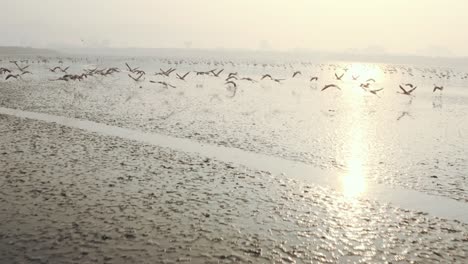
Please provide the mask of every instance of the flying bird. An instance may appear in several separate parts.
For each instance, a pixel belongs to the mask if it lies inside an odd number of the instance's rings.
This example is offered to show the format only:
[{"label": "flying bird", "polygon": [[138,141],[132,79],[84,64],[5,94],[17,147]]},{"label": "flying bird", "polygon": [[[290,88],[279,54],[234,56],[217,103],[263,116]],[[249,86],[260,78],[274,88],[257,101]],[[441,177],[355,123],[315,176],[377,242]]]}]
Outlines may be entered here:
[{"label": "flying bird", "polygon": [[232,75],[228,77],[227,77],[225,81],[230,81],[232,79],[237,80],[239,79],[235,76],[237,75]]},{"label": "flying bird", "polygon": [[381,91],[385,88],[379,88],[381,89],[369,90],[369,92],[375,95],[377,95],[377,92]]},{"label": "flying bird", "polygon": [[438,86],[434,85],[433,92],[438,91],[436,90],[440,90],[442,92],[444,88],[443,86]]},{"label": "flying bird", "polygon": [[405,90],[400,84],[399,87],[402,91],[403,92],[398,92],[398,93],[411,96],[411,93],[418,87],[411,88],[413,89],[406,91],[408,90]]},{"label": "flying bird", "polygon": [[28,65],[24,67],[20,67],[17,62],[18,61],[10,61],[15,64],[18,69],[22,72],[26,69],[30,67],[30,65]]},{"label": "flying bird", "polygon": [[10,79],[11,78],[17,79],[21,77],[20,76],[19,74],[14,75],[12,74],[8,74],[5,79],[6,80]]},{"label": "flying bird", "polygon": [[244,80],[252,82],[256,82],[256,81],[249,77],[244,77],[239,80]]},{"label": "flying bird", "polygon": [[12,73],[10,72],[12,71],[6,68],[0,68],[0,74],[8,73]]},{"label": "flying bird", "polygon": [[310,80],[311,82],[314,81],[318,81],[318,77],[312,77]]},{"label": "flying bird", "polygon": [[270,80],[273,80],[272,76],[270,74],[266,74],[262,76],[261,80],[262,80],[266,78],[270,78]]},{"label": "flying bird", "polygon": [[219,70],[216,74],[215,71],[215,70],[210,71],[213,75],[215,77],[219,77],[219,75],[225,70],[223,69]]},{"label": "flying bird", "polygon": [[237,90],[237,85],[236,83],[232,81],[229,81],[224,84],[228,85],[232,85],[231,89],[233,89],[233,93],[232,96],[229,97],[233,98],[236,94]]},{"label": "flying bird", "polygon": [[339,90],[340,90],[342,89],[338,86],[334,84],[330,84],[326,85],[320,90],[323,91],[329,88],[335,88]]},{"label": "flying bird", "polygon": [[181,76],[177,73],[176,74],[177,78],[181,80],[185,81],[185,79],[189,74],[191,72],[187,72],[187,73]]},{"label": "flying bird", "polygon": [[128,63],[125,63],[125,64],[130,72],[135,73],[133,72],[139,69],[139,67],[133,68],[130,67]]},{"label": "flying bird", "polygon": [[158,82],[154,81],[149,81],[152,83],[157,83],[162,85],[166,88],[170,87],[172,88],[176,88],[176,86],[170,84],[162,81],[156,81]]},{"label": "flying bird", "polygon": [[230,84],[234,86],[235,87],[237,87],[237,84],[236,83],[232,81],[229,81],[225,83],[226,85]]},{"label": "flying bird", "polygon": [[128,74],[128,76],[132,79],[137,82],[140,81],[140,80],[144,74],[140,74],[139,76],[135,77],[131,76],[133,75]]},{"label": "flying bird", "polygon": [[294,78],[298,75],[302,75],[301,71],[297,71],[293,73],[292,78]]},{"label": "flying bird", "polygon": [[342,79],[344,75],[344,73],[339,76],[335,73],[335,76],[337,80],[342,80]]}]

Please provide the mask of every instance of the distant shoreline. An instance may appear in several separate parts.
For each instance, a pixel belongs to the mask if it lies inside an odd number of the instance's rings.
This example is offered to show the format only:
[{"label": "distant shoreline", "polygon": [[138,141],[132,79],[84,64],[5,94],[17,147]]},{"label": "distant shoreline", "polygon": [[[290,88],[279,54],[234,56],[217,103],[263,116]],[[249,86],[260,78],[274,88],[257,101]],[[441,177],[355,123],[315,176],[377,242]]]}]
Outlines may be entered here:
[{"label": "distant shoreline", "polygon": [[56,55],[60,53],[56,51],[49,49],[43,49],[28,47],[7,46],[0,46],[0,56],[17,55]]},{"label": "distant shoreline", "polygon": [[435,57],[414,55],[394,54],[376,54],[336,52],[325,52],[301,50],[282,51],[231,49],[195,49],[173,48],[66,48],[48,49],[28,47],[0,46],[0,56],[23,55],[38,55],[53,56],[61,54],[80,56],[105,56],[128,57],[155,57],[178,58],[201,59],[220,59],[237,61],[240,60],[250,60],[254,59],[261,63],[274,63],[277,59],[293,62],[303,61],[312,62],[348,62],[381,63],[441,66],[464,66],[468,67],[468,57]]}]

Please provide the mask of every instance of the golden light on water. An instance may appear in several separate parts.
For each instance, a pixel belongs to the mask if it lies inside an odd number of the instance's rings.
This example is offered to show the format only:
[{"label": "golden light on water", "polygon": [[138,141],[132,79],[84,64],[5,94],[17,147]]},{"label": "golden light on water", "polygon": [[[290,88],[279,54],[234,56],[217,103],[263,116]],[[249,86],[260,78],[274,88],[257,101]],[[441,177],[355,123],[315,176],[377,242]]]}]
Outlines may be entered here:
[{"label": "golden light on water", "polygon": [[381,81],[384,76],[382,71],[379,67],[378,65],[372,64],[353,63],[353,64],[348,65],[348,71],[350,76],[359,77],[358,80],[364,83],[367,80],[371,78],[376,80],[377,81]]},{"label": "golden light on water", "polygon": [[360,140],[353,140],[351,148],[350,158],[347,161],[348,172],[342,177],[342,186],[344,195],[348,197],[356,197],[363,193],[366,189],[366,185],[365,174],[363,163],[363,155],[361,145],[362,142]]},{"label": "golden light on water", "polygon": [[[367,161],[369,153],[368,154],[367,130],[369,127],[367,118],[363,118],[365,105],[364,98],[360,94],[352,93],[346,95],[347,103],[351,106],[350,116],[343,124],[348,137],[343,150],[346,152],[345,160],[347,171],[341,178],[342,190],[345,196],[354,198],[359,196],[365,192],[367,187],[365,162]],[[377,70],[369,70],[369,67],[361,64],[351,64],[350,71],[355,71],[355,74],[369,78],[377,78],[372,74],[376,74],[380,69],[374,68]]]}]

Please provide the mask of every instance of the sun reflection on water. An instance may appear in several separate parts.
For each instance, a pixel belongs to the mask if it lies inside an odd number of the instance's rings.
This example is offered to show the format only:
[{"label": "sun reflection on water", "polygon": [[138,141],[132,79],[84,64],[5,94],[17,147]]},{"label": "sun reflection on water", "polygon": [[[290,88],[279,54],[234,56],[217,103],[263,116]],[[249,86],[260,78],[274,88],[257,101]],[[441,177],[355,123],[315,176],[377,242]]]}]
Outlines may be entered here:
[{"label": "sun reflection on water", "polygon": [[360,82],[365,82],[366,80],[371,78],[376,80],[378,81],[382,79],[383,77],[383,73],[381,69],[380,69],[378,65],[372,64],[353,63],[348,66],[348,72],[350,76],[359,77]]},{"label": "sun reflection on water", "polygon": [[365,171],[364,170],[363,161],[362,142],[358,139],[354,135],[352,143],[350,156],[347,162],[348,171],[342,178],[342,184],[343,192],[346,197],[357,197],[363,193],[366,189]]},{"label": "sun reflection on water", "polygon": [[[369,127],[368,120],[364,117],[365,107],[364,99],[360,95],[351,93],[347,95],[347,100],[350,106],[349,118],[343,124],[343,129],[346,129],[348,137],[345,146],[345,162],[347,169],[346,173],[341,177],[342,190],[345,196],[353,198],[360,196],[366,191],[367,184],[366,179],[366,169],[365,164],[368,158],[368,145],[366,139]],[[354,65],[352,69],[359,69],[359,66]]]}]

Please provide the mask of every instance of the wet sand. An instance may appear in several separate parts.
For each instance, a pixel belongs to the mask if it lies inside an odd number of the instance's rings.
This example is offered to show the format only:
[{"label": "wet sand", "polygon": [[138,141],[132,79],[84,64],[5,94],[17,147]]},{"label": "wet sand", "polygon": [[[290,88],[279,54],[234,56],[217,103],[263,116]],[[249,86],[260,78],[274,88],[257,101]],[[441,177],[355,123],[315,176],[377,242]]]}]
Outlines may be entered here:
[{"label": "wet sand", "polygon": [[49,123],[1,115],[0,130],[2,134],[0,146],[1,193],[0,262],[5,263],[25,262],[30,263],[158,263],[189,262],[201,263],[262,262],[344,262],[348,261],[383,262],[465,262],[468,250],[468,226],[459,222],[433,218],[421,212],[408,211],[366,200],[351,200],[329,189],[304,184],[285,177],[153,146],[96,134]]}]

